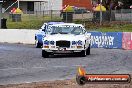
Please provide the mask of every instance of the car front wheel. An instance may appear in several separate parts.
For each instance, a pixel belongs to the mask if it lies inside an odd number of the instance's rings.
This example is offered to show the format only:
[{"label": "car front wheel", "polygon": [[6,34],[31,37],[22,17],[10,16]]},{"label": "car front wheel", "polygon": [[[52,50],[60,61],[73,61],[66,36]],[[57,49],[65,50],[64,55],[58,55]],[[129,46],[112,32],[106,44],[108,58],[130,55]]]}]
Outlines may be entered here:
[{"label": "car front wheel", "polygon": [[87,50],[86,49],[86,54],[89,55],[90,55],[90,43],[89,46]]},{"label": "car front wheel", "polygon": [[87,55],[87,51],[85,50],[84,50],[80,52],[80,56],[83,57],[85,57]]},{"label": "car front wheel", "polygon": [[35,47],[37,48],[41,48],[41,44],[36,38],[35,43]]},{"label": "car front wheel", "polygon": [[47,58],[48,58],[50,54],[44,50],[42,50],[42,57]]}]

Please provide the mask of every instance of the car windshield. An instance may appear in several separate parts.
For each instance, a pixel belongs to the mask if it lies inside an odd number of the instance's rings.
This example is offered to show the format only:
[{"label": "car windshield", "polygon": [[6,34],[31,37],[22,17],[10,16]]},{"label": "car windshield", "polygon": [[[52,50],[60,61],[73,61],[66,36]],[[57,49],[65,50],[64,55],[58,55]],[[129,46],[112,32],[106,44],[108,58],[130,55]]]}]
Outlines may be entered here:
[{"label": "car windshield", "polygon": [[80,26],[74,26],[76,27],[72,26],[53,26],[52,25],[50,34],[59,34],[57,33],[62,34],[73,34],[78,35],[83,33],[84,31],[82,27]]}]

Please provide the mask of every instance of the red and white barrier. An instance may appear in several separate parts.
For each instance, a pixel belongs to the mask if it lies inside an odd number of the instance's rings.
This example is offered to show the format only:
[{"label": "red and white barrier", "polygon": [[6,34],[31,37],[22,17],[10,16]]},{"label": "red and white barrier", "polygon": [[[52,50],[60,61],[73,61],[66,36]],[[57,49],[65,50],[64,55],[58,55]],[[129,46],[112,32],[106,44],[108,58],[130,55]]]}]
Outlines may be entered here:
[{"label": "red and white barrier", "polygon": [[122,47],[123,49],[132,50],[132,32],[123,32],[122,43]]}]

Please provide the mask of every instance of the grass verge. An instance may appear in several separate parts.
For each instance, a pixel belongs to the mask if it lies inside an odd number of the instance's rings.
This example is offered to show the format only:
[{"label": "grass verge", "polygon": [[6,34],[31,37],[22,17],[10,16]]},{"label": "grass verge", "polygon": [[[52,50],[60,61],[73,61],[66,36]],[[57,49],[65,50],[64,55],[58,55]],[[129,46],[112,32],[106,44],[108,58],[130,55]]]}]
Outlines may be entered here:
[{"label": "grass verge", "polygon": [[[40,16],[32,15],[28,15],[24,14],[26,15],[22,15],[22,21],[20,22],[12,22],[12,19],[8,18],[6,19],[8,19],[7,22],[7,28],[10,29],[38,29],[42,26],[44,22],[53,21],[61,21],[61,18],[57,16],[51,16],[53,17],[46,15],[48,16]],[[82,22],[82,20],[74,20],[75,24],[76,23],[84,24],[87,30],[89,31],[93,31],[108,32],[132,32],[132,24],[123,22],[122,23],[120,22],[114,22],[108,23],[110,22],[102,23],[104,24],[100,26],[99,23],[95,23],[88,21]]]}]

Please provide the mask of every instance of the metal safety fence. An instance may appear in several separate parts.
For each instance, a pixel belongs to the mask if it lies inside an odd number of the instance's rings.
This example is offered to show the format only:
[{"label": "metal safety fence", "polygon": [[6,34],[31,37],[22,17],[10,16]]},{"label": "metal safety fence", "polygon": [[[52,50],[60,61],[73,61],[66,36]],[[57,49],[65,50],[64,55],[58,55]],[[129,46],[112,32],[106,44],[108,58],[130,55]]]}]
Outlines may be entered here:
[{"label": "metal safety fence", "polygon": [[102,12],[102,17],[101,16],[100,18],[100,12],[88,11],[81,11],[75,12],[77,11],[70,13],[72,14],[71,18],[73,19],[69,21],[70,15],[69,17],[69,12],[66,12],[64,13],[60,11],[56,10],[52,10],[38,11],[23,11],[23,13],[21,14],[13,14],[9,12],[6,12],[2,14],[2,17],[7,19],[7,28],[20,28],[20,29],[24,27],[24,28],[33,29],[37,29],[41,27],[44,22],[55,21],[73,22],[78,23],[83,23],[88,22],[87,21],[92,23],[95,24],[99,24],[100,20],[102,18],[102,20],[101,24],[104,24],[105,22],[109,23],[113,22],[120,23],[132,23],[132,9],[123,9],[119,10],[114,10],[110,11]]}]

